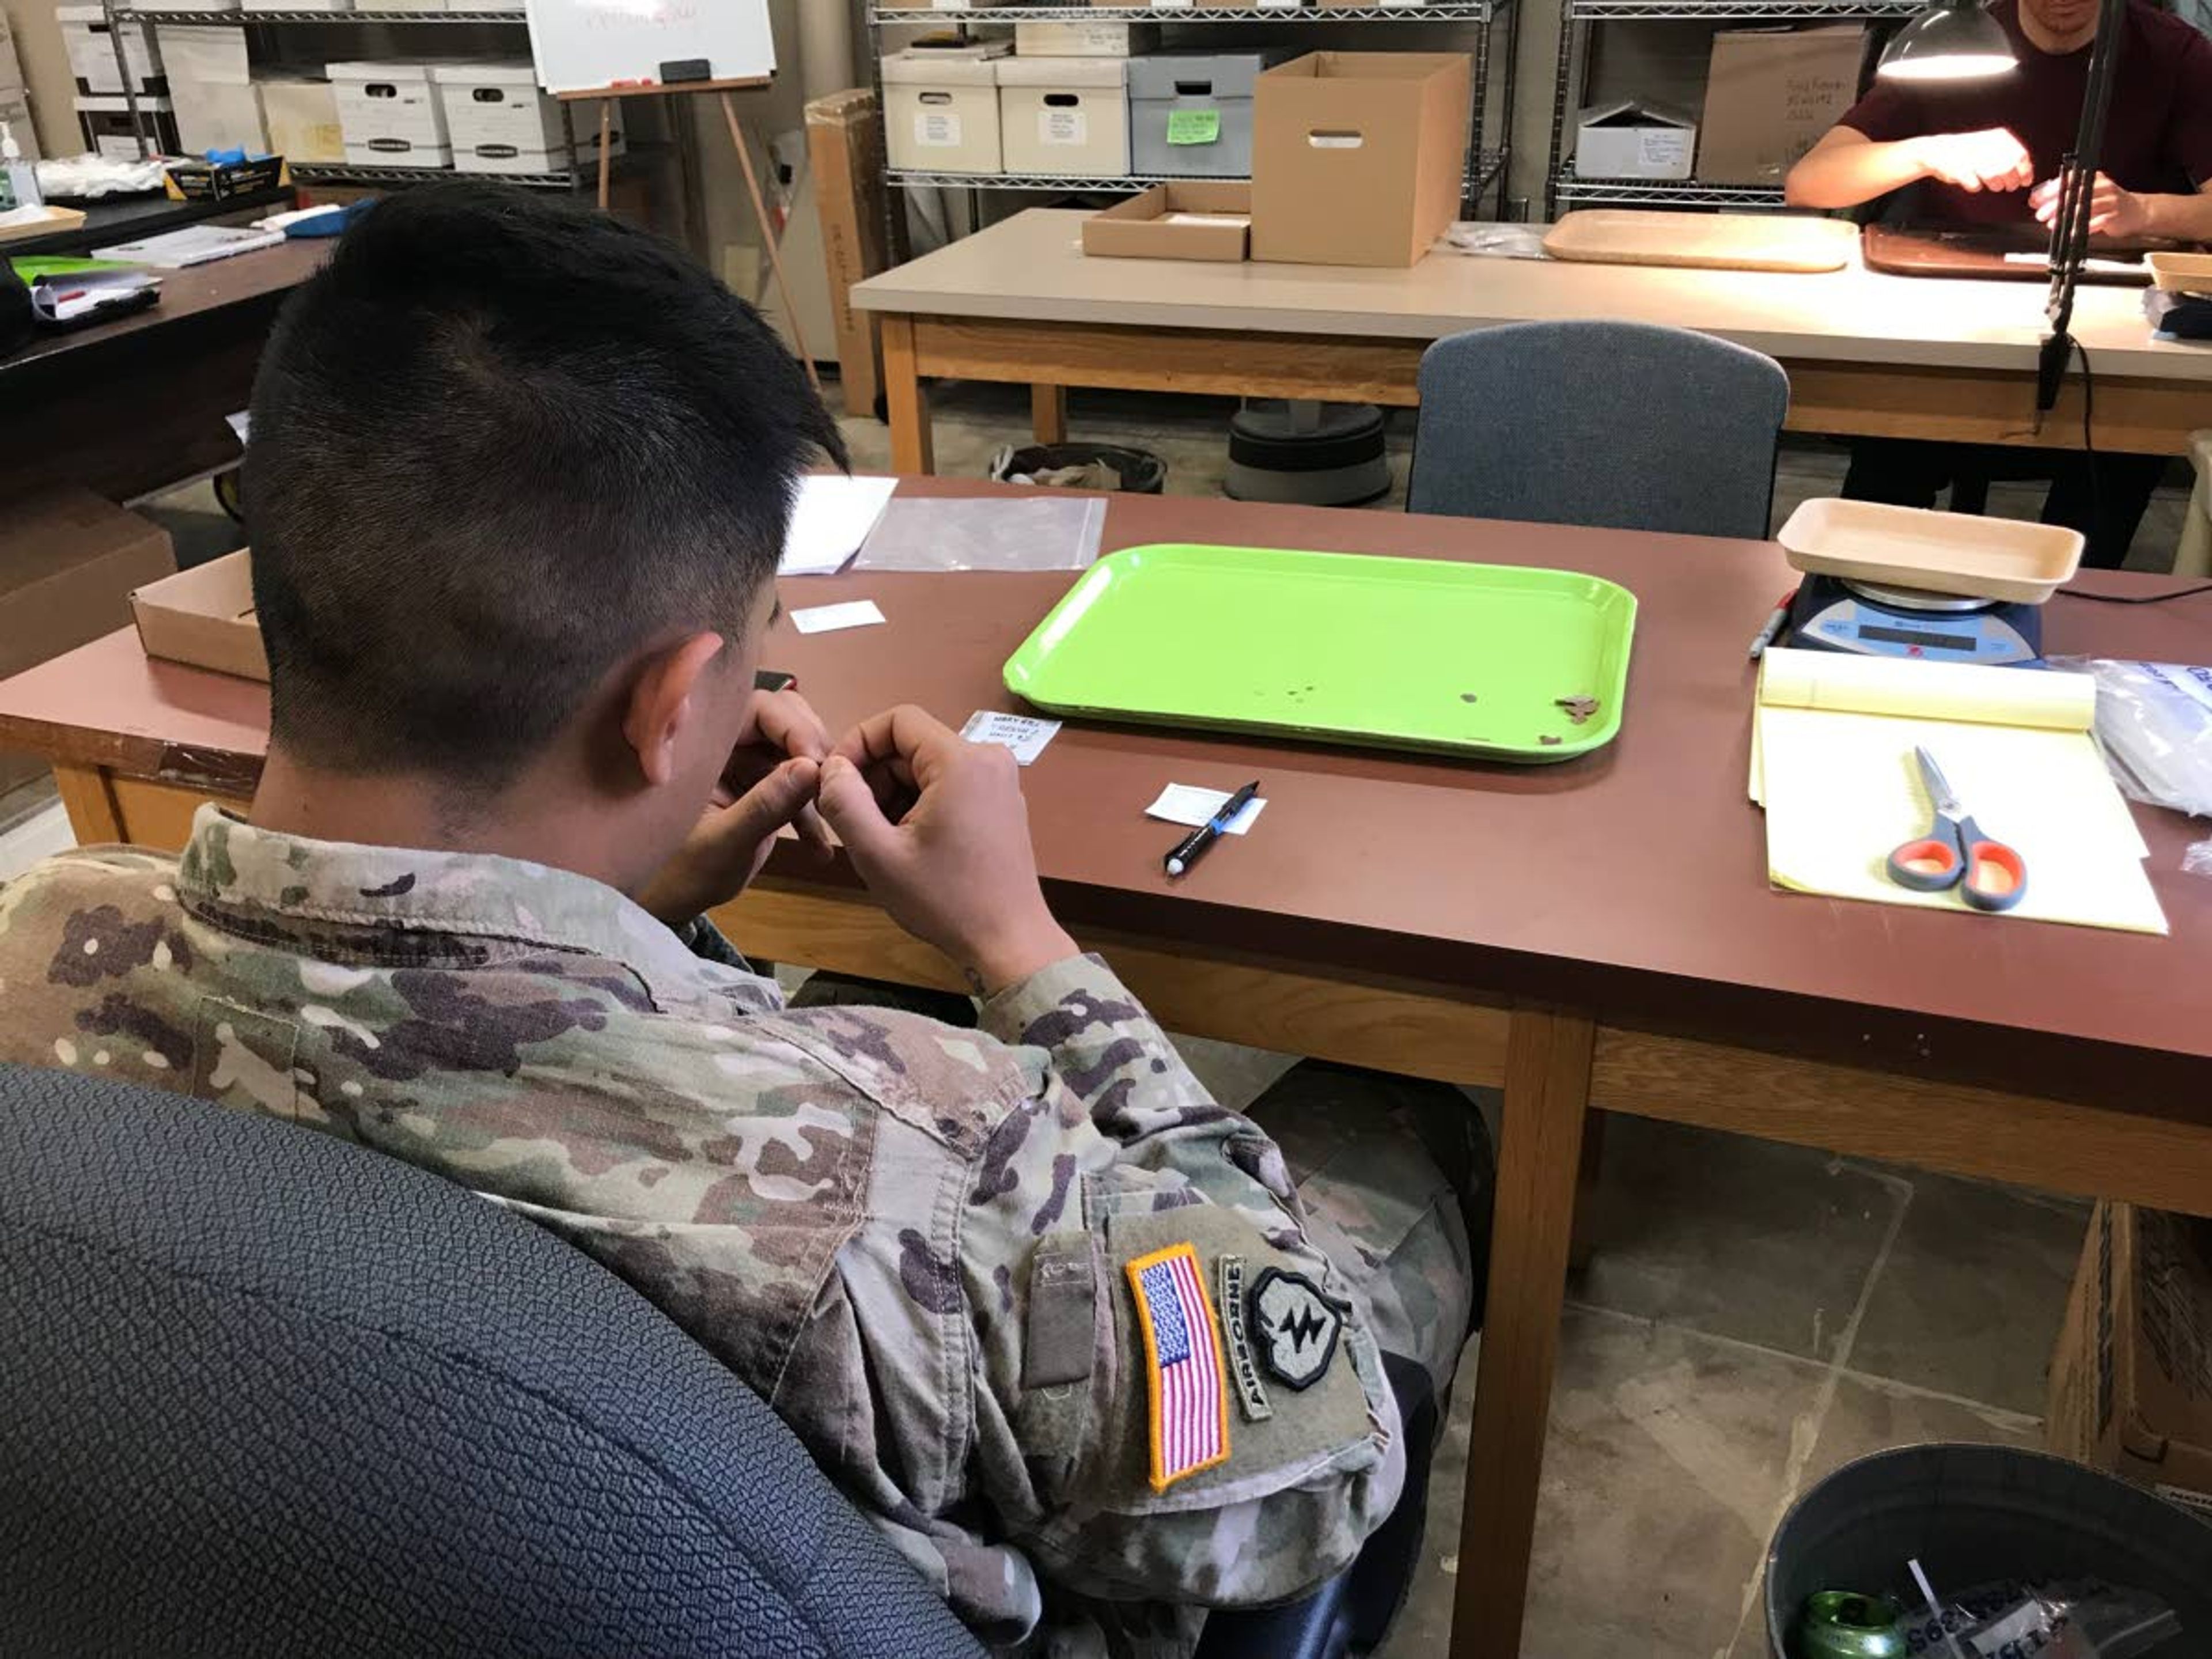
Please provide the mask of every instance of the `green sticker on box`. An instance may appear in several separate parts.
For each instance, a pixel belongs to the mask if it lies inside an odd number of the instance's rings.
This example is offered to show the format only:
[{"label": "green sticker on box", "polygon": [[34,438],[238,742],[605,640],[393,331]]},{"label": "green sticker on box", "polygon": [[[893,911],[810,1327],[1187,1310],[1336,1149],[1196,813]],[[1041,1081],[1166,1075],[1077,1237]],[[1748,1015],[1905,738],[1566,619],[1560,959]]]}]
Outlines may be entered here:
[{"label": "green sticker on box", "polygon": [[1218,110],[1172,111],[1168,115],[1166,142],[1170,146],[1187,146],[1214,143],[1219,140],[1221,117]]}]

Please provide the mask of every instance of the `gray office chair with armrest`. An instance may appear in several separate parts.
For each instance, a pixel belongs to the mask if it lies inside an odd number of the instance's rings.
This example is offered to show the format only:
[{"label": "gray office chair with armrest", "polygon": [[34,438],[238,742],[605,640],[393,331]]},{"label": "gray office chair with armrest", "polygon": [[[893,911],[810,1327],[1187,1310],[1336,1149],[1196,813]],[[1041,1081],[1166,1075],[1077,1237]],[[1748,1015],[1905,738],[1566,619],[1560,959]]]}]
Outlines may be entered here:
[{"label": "gray office chair with armrest", "polygon": [[[0,1630],[6,1651],[289,1659],[299,1655],[632,1656],[678,1659],[982,1659],[982,1650],[923,1580],[830,1484],[769,1407],[638,1294],[559,1238],[447,1182],[329,1135],[190,1099],[67,1073],[0,1066]],[[1364,1585],[1391,1582],[1375,1544],[1354,1568],[1293,1607],[1212,1620],[1206,1650],[1230,1659],[1339,1654]]]},{"label": "gray office chair with armrest", "polygon": [[1776,362],[1751,349],[1685,329],[1590,319],[1508,325],[1440,338],[1424,355],[1418,374],[1419,408],[1407,508],[1413,512],[1763,539],[1769,534],[1776,452],[1790,398],[1787,376]]}]

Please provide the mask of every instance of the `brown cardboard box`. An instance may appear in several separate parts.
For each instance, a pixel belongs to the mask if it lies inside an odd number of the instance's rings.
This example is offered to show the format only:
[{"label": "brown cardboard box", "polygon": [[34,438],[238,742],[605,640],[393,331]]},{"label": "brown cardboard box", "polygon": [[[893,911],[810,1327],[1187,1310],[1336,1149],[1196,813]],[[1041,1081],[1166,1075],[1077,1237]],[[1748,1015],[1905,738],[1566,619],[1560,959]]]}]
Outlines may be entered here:
[{"label": "brown cardboard box", "polygon": [[1252,250],[1255,261],[1402,267],[1417,264],[1456,216],[1462,190],[1470,106],[1470,60],[1466,54],[1322,52],[1306,55],[1263,72],[1255,81]]},{"label": "brown cardboard box", "polygon": [[1246,258],[1251,211],[1251,185],[1240,181],[1180,181],[1154,186],[1083,222],[1082,250],[1088,256],[1130,257],[1235,262]]},{"label": "brown cardboard box", "polygon": [[2212,1223],[2107,1201],[2096,1208],[2051,1369],[2045,1437],[2051,1449],[2131,1480],[2212,1521]]},{"label": "brown cardboard box", "polygon": [[[20,672],[127,624],[131,590],[175,569],[170,538],[161,528],[82,489],[70,487],[20,497],[0,504],[0,678]],[[0,752],[0,791],[36,776],[46,769],[46,761],[15,752]]]},{"label": "brown cardboard box", "polygon": [[254,607],[248,550],[242,550],[139,588],[130,595],[130,605],[144,650],[149,655],[266,682],[270,674]]},{"label": "brown cardboard box", "polygon": [[880,343],[875,316],[852,306],[849,291],[856,283],[889,268],[884,232],[890,216],[885,198],[885,138],[880,105],[874,92],[863,89],[836,94],[809,102],[805,112],[838,356],[841,387],[846,413],[865,415],[874,411],[881,386]]},{"label": "brown cardboard box", "polygon": [[1857,97],[1866,48],[1866,30],[1856,24],[1803,29],[1723,30],[1714,36],[1697,170],[1698,179],[1713,183],[1779,185],[1792,165],[1849,110]]}]

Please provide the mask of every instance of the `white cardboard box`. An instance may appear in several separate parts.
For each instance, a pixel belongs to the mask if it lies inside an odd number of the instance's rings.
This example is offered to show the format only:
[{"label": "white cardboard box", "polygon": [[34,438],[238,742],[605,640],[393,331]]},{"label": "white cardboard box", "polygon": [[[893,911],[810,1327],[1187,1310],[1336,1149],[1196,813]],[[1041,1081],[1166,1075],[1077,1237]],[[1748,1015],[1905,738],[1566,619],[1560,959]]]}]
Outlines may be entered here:
[{"label": "white cardboard box", "polygon": [[[94,96],[122,95],[124,89],[115,58],[111,27],[101,5],[58,5],[55,9],[79,93]],[[157,82],[163,70],[157,48],[149,51],[142,29],[128,23],[121,29],[125,52],[137,94],[157,96],[162,89]]]},{"label": "white cardboard box", "polygon": [[1625,100],[1583,109],[1577,117],[1574,163],[1576,174],[1583,179],[1683,179],[1692,176],[1698,125],[1684,112],[1662,105]]},{"label": "white cardboard box", "polygon": [[353,164],[447,168],[452,165],[452,150],[443,109],[430,76],[435,64],[359,61],[328,64],[327,72],[334,87],[347,161]]},{"label": "white cardboard box", "polygon": [[185,153],[197,155],[213,149],[241,149],[254,155],[270,151],[258,89],[250,84],[237,86],[185,82],[173,84],[171,94],[179,142]]},{"label": "white cardboard box", "polygon": [[135,9],[141,11],[219,11],[235,12],[240,9],[240,0],[132,0]]},{"label": "white cardboard box", "polygon": [[276,10],[296,10],[325,12],[346,12],[356,9],[352,0],[242,0],[241,9],[246,13]]},{"label": "white cardboard box", "polygon": [[1003,157],[1006,172],[1054,176],[1121,176],[1130,169],[1127,58],[1013,58],[998,64]]},{"label": "white cardboard box", "polygon": [[[560,102],[538,88],[534,65],[527,60],[440,65],[431,75],[441,103],[457,169],[464,172],[533,173],[554,171],[569,165],[569,130]],[[597,107],[587,104],[574,113],[579,148],[585,159],[596,161],[599,153]],[[615,100],[611,151],[620,155],[625,148],[621,100]]]},{"label": "white cardboard box", "polygon": [[1003,171],[997,68],[1002,59],[909,51],[882,59],[888,156],[893,168],[942,173],[995,173]]},{"label": "white cardboard box", "polygon": [[1088,57],[1127,58],[1154,51],[1160,39],[1158,26],[1153,23],[1087,21],[1018,21],[1015,25],[1015,52],[1020,57]]},{"label": "white cardboard box", "polygon": [[335,88],[329,81],[305,76],[269,76],[255,81],[270,149],[292,162],[334,164],[347,159]]},{"label": "white cardboard box", "polygon": [[173,89],[179,82],[239,87],[246,86],[252,78],[245,30],[232,25],[187,25],[163,23],[154,26],[161,58]]}]

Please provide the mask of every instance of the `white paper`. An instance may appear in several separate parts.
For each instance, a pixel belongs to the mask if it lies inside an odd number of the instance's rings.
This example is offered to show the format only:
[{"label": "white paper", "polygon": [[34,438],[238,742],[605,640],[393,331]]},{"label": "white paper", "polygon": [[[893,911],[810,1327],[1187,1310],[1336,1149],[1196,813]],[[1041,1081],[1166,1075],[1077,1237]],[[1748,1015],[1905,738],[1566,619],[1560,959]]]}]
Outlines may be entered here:
[{"label": "white paper", "polygon": [[830,574],[843,567],[854,556],[880,519],[897,485],[894,477],[811,475],[803,479],[778,568],[780,575]]},{"label": "white paper", "polygon": [[[1160,796],[1146,810],[1148,817],[1194,828],[1206,825],[1231,797],[1231,793],[1171,783],[1164,789]],[[1225,833],[1241,835],[1247,833],[1267,804],[1266,798],[1255,797],[1225,828]]]},{"label": "white paper", "polygon": [[1087,118],[1083,108],[1062,108],[1045,107],[1037,112],[1037,141],[1042,145],[1082,146],[1087,143]]},{"label": "white paper", "polygon": [[988,711],[977,711],[962,728],[962,737],[969,742],[997,744],[1012,750],[1018,764],[1026,767],[1034,763],[1061,727],[1060,720]]},{"label": "white paper", "polygon": [[803,635],[886,623],[886,619],[873,601],[858,600],[793,611],[789,617],[795,629]]}]

